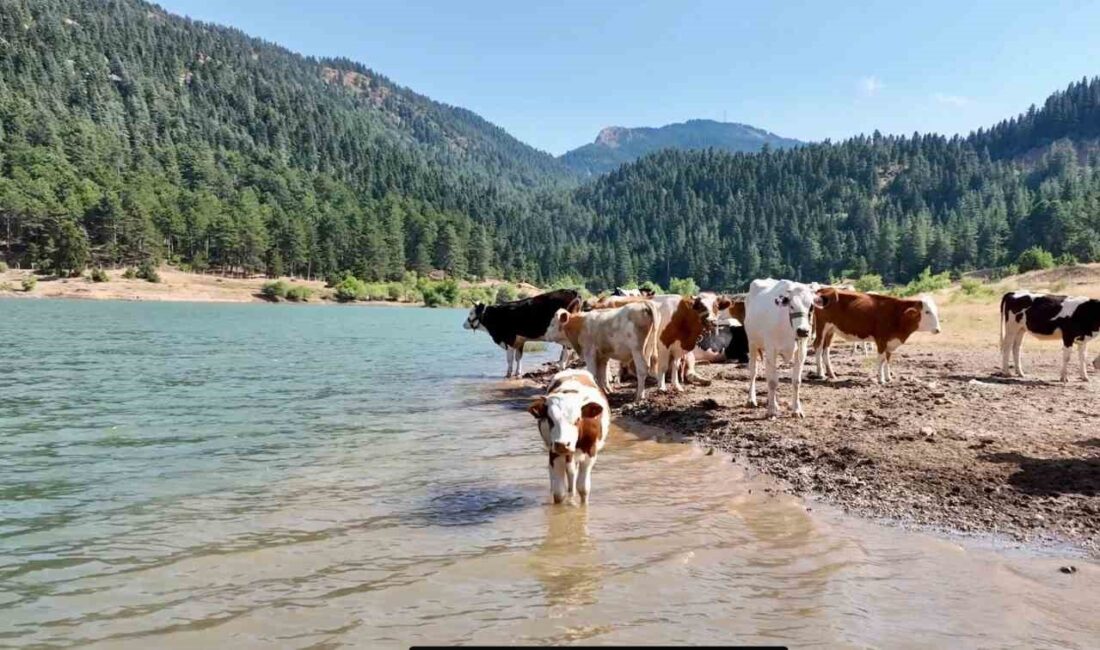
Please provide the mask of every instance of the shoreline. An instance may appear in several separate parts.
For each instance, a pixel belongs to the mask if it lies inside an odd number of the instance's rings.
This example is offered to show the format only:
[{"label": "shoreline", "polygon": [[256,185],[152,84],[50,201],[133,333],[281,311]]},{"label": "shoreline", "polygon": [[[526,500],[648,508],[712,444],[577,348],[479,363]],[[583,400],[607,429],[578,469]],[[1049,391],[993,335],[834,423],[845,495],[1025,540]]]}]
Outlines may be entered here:
[{"label": "shoreline", "polygon": [[[913,343],[896,358],[896,381],[882,388],[873,382],[860,357],[833,350],[834,364],[842,378],[833,382],[803,380],[804,421],[785,415],[767,421],[763,409],[746,407],[747,375],[745,367],[732,364],[701,365],[696,368],[710,387],[689,385],[683,394],[650,392],[645,402],[627,403],[628,393],[618,389],[611,397],[613,417],[630,431],[635,424],[651,431],[658,442],[693,443],[708,455],[721,454],[747,470],[774,479],[778,490],[804,499],[809,510],[818,504],[882,525],[921,532],[998,550],[1021,549],[1031,554],[1099,559],[1100,547],[1100,443],[1088,405],[1097,398],[1096,383],[1063,386],[1057,382],[997,382],[988,369],[995,355],[973,354],[982,371],[942,376],[946,358],[955,353]],[[1031,363],[1037,375],[1056,377],[1057,363],[1047,349],[1041,357],[1051,363]],[[524,376],[541,387],[554,372],[545,366]],[[1060,400],[1081,423],[1048,411],[1048,404]],[[789,378],[780,378],[781,409],[790,397]],[[1013,413],[1000,404],[1025,404],[1030,395],[1028,413]],[[1060,419],[1064,427],[1056,432],[1042,429]],[[1040,421],[1019,425],[1041,413]]]}]

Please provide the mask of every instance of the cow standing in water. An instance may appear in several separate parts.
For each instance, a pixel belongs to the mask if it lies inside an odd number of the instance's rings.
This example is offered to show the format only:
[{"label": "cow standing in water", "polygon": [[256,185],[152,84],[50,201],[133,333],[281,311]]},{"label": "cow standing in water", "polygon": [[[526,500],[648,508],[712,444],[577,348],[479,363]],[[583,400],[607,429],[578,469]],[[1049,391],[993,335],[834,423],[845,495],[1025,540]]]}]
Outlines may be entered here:
[{"label": "cow standing in water", "polygon": [[[569,312],[579,311],[581,303],[580,293],[574,290],[564,289],[541,294],[528,298],[496,305],[487,305],[479,303],[472,307],[463,326],[471,330],[484,330],[489,333],[494,342],[506,351],[508,364],[505,378],[522,377],[521,363],[525,341],[544,341],[548,326],[555,313],[561,308]],[[569,349],[563,345],[559,368],[564,369],[568,359]]]},{"label": "cow standing in water", "polygon": [[575,491],[582,504],[587,503],[591,490],[591,472],[599,452],[606,443],[610,426],[610,409],[605,395],[596,384],[594,377],[587,370],[568,370],[557,373],[553,378],[546,395],[537,397],[528,410],[537,420],[540,434],[549,454],[549,472],[554,503],[559,504]]},{"label": "cow standing in water", "polygon": [[1063,346],[1063,361],[1060,378],[1062,382],[1068,382],[1068,369],[1074,344],[1078,345],[1079,375],[1082,380],[1089,381],[1086,359],[1088,343],[1100,334],[1100,300],[1083,297],[1032,293],[1027,291],[1008,292],[1002,297],[1000,338],[1002,357],[1002,374],[1010,376],[1010,366],[1014,366],[1015,376],[1023,378],[1024,373],[1020,359],[1020,350],[1025,333],[1029,332],[1038,339],[1061,339]]}]

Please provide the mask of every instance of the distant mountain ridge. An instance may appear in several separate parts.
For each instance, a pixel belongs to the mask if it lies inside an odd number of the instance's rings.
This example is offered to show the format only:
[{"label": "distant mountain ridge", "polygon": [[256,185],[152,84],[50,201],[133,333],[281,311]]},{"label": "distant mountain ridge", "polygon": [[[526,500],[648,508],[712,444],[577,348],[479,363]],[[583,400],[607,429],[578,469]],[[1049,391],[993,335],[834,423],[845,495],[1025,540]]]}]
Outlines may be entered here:
[{"label": "distant mountain ridge", "polygon": [[787,138],[750,125],[703,119],[694,119],[658,127],[630,127],[613,126],[602,129],[594,142],[563,154],[558,159],[572,169],[586,175],[598,175],[609,172],[650,153],[664,149],[697,150],[712,148],[730,152],[758,152],[766,145],[774,149],[791,148],[805,143],[795,139]]}]

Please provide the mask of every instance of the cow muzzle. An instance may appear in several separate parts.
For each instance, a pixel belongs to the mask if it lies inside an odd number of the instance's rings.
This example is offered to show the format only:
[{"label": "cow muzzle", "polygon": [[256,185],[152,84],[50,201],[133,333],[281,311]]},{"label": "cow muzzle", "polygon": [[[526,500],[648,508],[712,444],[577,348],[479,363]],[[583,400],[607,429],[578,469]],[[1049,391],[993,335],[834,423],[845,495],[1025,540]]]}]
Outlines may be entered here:
[{"label": "cow muzzle", "polygon": [[809,336],[810,332],[808,328],[799,328],[795,330],[796,336],[801,339],[807,338]]}]

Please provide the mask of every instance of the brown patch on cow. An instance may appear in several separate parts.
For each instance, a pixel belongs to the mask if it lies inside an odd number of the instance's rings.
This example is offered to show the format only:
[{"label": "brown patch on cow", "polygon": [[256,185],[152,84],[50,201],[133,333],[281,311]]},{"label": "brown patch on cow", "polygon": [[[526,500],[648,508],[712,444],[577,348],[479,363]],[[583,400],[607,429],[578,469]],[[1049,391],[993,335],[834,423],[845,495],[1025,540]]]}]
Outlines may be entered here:
[{"label": "brown patch on cow", "polygon": [[705,328],[704,319],[709,311],[700,299],[682,298],[678,304],[669,322],[664,328],[660,335],[660,341],[666,347],[670,347],[678,341],[685,352],[694,349]]},{"label": "brown patch on cow", "polygon": [[725,296],[720,296],[716,302],[716,309],[720,312],[724,310],[730,309],[735,303],[729,298]]},{"label": "brown patch on cow", "polygon": [[590,457],[594,457],[597,453],[598,448],[597,445],[602,436],[603,431],[602,424],[602,420],[598,417],[582,417],[577,422],[578,433],[577,450],[582,451]]},{"label": "brown patch on cow", "polygon": [[543,419],[547,416],[546,402],[547,400],[545,396],[538,396],[532,401],[527,410],[531,415],[537,419]]},{"label": "brown patch on cow", "polygon": [[746,310],[746,302],[742,300],[743,301],[734,301],[729,308],[730,314],[732,318],[736,319],[743,324],[745,320]]}]

